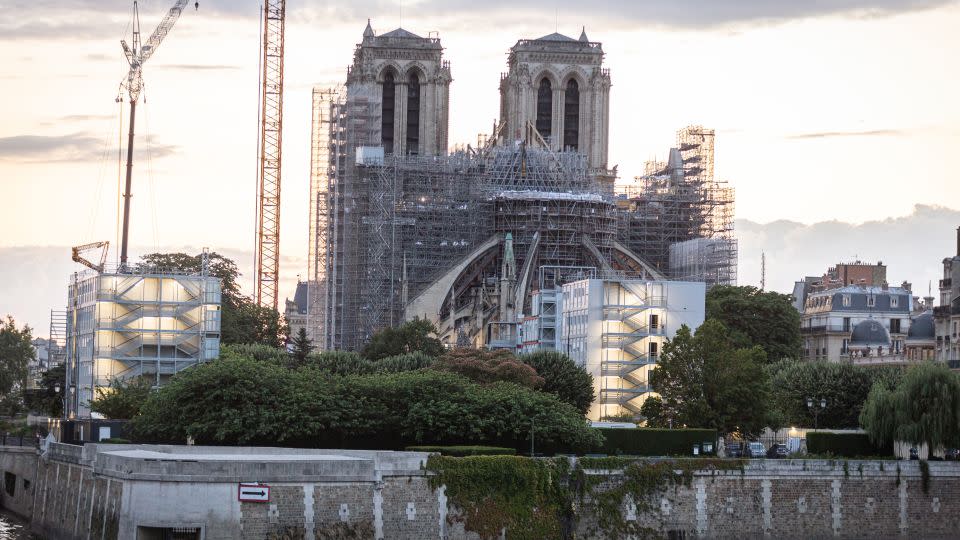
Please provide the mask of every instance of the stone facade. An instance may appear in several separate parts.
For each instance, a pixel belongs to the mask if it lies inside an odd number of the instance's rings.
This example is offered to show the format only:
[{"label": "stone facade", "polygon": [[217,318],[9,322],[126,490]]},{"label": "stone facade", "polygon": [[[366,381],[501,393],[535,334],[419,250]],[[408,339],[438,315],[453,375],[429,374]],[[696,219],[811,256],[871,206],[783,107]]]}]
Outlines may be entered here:
[{"label": "stone facade", "polygon": [[[369,103],[374,114],[369,127],[373,132],[371,144],[385,146],[385,154],[446,155],[448,142],[449,102],[449,87],[452,80],[449,62],[442,59],[442,48],[439,38],[433,37],[424,38],[403,29],[399,29],[377,36],[368,22],[361,44],[357,45],[353,63],[348,72],[346,87],[348,103]],[[394,97],[392,106],[383,102],[385,90]],[[412,92],[418,97],[416,105],[411,99]],[[391,127],[392,133],[384,133],[382,129]],[[419,116],[415,119],[409,117],[411,111]],[[417,133],[409,132],[415,126]]]},{"label": "stone facade", "polygon": [[[4,506],[31,520],[34,533],[50,539],[90,539],[146,538],[172,528],[195,530],[199,538],[212,539],[478,539],[476,534],[464,530],[459,511],[447,497],[443,487],[433,490],[422,466],[426,453],[237,448],[89,445],[85,448],[56,445],[43,457],[0,448],[0,465],[22,478],[36,477],[28,506]],[[625,497],[619,510],[623,522],[663,536],[678,538],[889,538],[893,537],[952,538],[960,528],[960,463],[931,462],[926,488],[919,462],[898,461],[751,460],[742,469],[696,471],[688,484],[665,485],[641,502]],[[600,530],[588,498],[578,504],[574,521],[576,538],[609,538],[611,533]],[[237,483],[255,478],[271,486],[269,503],[238,502]],[[598,490],[616,488],[623,481],[622,472],[606,470],[586,470],[586,475],[603,477]]]},{"label": "stone facade", "polygon": [[[552,150],[573,149],[587,156],[590,168],[606,174],[608,155],[610,72],[602,64],[604,54],[600,43],[588,41],[585,31],[578,40],[556,33],[537,39],[521,39],[510,50],[507,73],[503,74],[500,82],[501,110],[500,114],[504,127],[503,135],[509,140],[527,139],[528,126],[534,126]],[[551,95],[541,107],[538,98],[541,87]],[[576,90],[577,98],[570,103],[576,110],[567,106],[567,93]],[[568,125],[568,120],[575,121],[577,125]]]}]

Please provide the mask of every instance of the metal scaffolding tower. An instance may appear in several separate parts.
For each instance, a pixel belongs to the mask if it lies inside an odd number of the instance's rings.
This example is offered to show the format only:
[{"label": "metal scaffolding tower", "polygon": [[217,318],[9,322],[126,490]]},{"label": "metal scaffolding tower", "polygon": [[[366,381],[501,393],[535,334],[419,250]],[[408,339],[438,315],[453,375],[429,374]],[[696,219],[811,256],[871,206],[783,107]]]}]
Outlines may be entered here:
[{"label": "metal scaffolding tower", "polygon": [[256,301],[263,306],[277,309],[278,301],[281,175],[282,149],[283,81],[285,10],[285,0],[266,0],[263,10],[263,22],[259,154],[257,222],[257,232],[255,256],[255,271]]}]

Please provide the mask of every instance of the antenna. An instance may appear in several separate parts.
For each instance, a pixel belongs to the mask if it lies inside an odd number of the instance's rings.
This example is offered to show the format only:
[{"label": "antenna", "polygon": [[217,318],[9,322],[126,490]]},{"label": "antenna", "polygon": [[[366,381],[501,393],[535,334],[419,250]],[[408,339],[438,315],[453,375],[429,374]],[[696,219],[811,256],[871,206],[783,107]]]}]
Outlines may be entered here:
[{"label": "antenna", "polygon": [[766,279],[765,280],[766,271],[765,252],[762,252],[761,259],[761,278],[760,287],[761,291],[765,291],[765,287]]}]

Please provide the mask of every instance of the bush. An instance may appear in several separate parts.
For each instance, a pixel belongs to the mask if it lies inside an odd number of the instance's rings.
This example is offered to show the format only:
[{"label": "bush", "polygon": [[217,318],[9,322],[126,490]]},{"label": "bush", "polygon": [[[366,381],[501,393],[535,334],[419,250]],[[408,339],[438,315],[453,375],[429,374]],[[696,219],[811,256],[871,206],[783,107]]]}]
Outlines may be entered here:
[{"label": "bush", "polygon": [[626,429],[606,428],[600,430],[605,440],[601,452],[612,455],[665,456],[669,455],[684,456],[692,455],[693,445],[701,445],[705,442],[713,443],[716,449],[717,434],[716,430],[708,429],[654,429],[646,428]]},{"label": "bush", "polygon": [[867,434],[855,433],[808,432],[806,438],[807,452],[811,454],[831,454],[835,456],[850,457],[857,457],[878,456],[885,457],[893,454],[892,448],[879,448],[871,442]]},{"label": "bush", "polygon": [[110,437],[99,442],[106,444],[131,444],[130,440],[123,438],[116,438]]},{"label": "bush", "polygon": [[412,444],[440,445],[487,444],[517,448],[528,446],[532,423],[537,446],[541,450],[562,444],[583,451],[599,446],[601,438],[577,410],[553,396],[503,381],[481,386],[458,374],[427,370],[336,376],[317,368],[291,370],[245,357],[203,364],[177,374],[168,385],[151,394],[132,426],[135,440],[147,442],[183,442],[189,435],[199,444],[232,445],[284,445],[317,448],[399,449]]},{"label": "bush", "polygon": [[530,388],[537,389],[543,386],[545,380],[538,375],[534,368],[518,360],[513,353],[507,350],[468,349],[462,348],[452,350],[448,352],[434,364],[433,369],[459,374],[479,384],[486,384],[499,381],[515,383]]},{"label": "bush", "polygon": [[398,373],[408,371],[413,371],[429,367],[435,362],[434,358],[419,352],[409,353],[388,357],[377,360],[371,360],[362,357],[356,353],[336,351],[310,355],[305,367],[336,375],[365,375],[381,373]]},{"label": "bush", "polygon": [[516,450],[512,448],[489,446],[409,446],[404,450],[416,452],[423,452],[438,453],[445,456],[457,457],[487,455],[516,455]]}]

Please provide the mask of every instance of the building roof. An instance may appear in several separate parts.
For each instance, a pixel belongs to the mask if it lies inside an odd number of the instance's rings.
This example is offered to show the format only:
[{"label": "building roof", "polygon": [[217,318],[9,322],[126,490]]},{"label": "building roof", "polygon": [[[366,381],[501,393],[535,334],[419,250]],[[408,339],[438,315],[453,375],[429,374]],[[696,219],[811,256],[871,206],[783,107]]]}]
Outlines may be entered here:
[{"label": "building roof", "polygon": [[556,32],[536,39],[536,41],[557,41],[572,42],[576,42],[577,40]]},{"label": "building roof", "polygon": [[853,329],[849,345],[852,347],[865,347],[890,346],[890,337],[883,325],[875,319],[867,319],[857,324]]},{"label": "building roof", "polygon": [[820,291],[812,295],[831,295],[837,293],[852,293],[875,294],[884,294],[913,295],[910,290],[900,287],[888,287],[885,289],[881,286],[872,286],[848,285],[842,287]]},{"label": "building roof", "polygon": [[398,28],[394,30],[381,35],[380,37],[393,38],[421,39],[423,39],[422,37],[412,33],[402,28]]},{"label": "building roof", "polygon": [[308,298],[307,300],[308,291],[307,282],[298,282],[294,298],[297,308],[298,313],[303,314],[307,313]]},{"label": "building roof", "polygon": [[935,328],[933,315],[932,311],[927,311],[912,320],[908,333],[907,340],[931,340],[935,339]]}]

